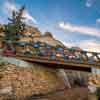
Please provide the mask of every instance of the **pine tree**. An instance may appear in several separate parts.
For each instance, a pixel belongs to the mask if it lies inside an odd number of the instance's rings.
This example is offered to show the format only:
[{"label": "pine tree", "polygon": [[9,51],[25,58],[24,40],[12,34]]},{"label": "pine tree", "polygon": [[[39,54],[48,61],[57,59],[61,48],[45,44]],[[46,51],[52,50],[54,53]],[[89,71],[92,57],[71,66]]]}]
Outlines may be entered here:
[{"label": "pine tree", "polygon": [[23,17],[23,13],[25,9],[25,6],[22,6],[20,10],[19,8],[19,11],[12,11],[12,18],[8,18],[9,22],[6,26],[5,24],[5,40],[8,41],[8,40],[12,42],[17,41],[20,37],[21,34],[20,33],[24,31],[25,27],[25,23],[22,21],[26,18]]}]

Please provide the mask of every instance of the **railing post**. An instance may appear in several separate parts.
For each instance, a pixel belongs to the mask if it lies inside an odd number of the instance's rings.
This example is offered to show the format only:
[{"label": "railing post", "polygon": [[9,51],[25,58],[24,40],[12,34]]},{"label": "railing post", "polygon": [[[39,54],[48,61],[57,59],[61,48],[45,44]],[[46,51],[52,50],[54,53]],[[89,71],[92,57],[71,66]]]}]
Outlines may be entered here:
[{"label": "railing post", "polygon": [[96,57],[100,62],[100,58],[98,54],[95,55]]},{"label": "railing post", "polygon": [[81,53],[83,57],[84,55],[86,58],[86,60],[88,60],[88,56],[86,51],[82,51]]}]

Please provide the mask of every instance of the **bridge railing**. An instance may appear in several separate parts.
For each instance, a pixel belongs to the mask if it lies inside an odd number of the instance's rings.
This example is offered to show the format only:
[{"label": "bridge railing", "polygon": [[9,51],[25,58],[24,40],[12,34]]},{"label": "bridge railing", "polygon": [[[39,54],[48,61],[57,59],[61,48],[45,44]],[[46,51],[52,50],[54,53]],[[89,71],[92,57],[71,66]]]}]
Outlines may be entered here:
[{"label": "bridge railing", "polygon": [[[56,49],[51,47],[37,46],[38,45],[32,46],[32,45],[28,47],[25,46],[23,49],[23,52],[24,56],[29,57],[37,57],[37,56],[44,59],[45,58],[56,61],[62,61],[67,62],[65,61],[80,63],[84,63],[82,64],[86,63],[89,64],[93,64],[100,65],[100,53],[92,52],[85,51],[81,50],[74,50],[67,48],[66,51],[63,47],[62,50],[60,47],[60,50],[54,50]],[[22,54],[21,52],[20,54]]]},{"label": "bridge railing", "polygon": [[19,42],[21,43],[15,42],[16,46],[15,49],[16,47],[16,53],[20,55],[24,54],[22,55],[29,58],[40,56],[38,57],[42,58],[40,59],[45,58],[56,61],[62,61],[66,62],[67,61],[77,63],[82,63],[93,64],[100,65],[100,53],[92,52],[81,50],[74,49],[70,48],[66,48],[61,46],[55,47],[51,46],[47,44],[42,44],[38,42],[36,43],[25,43]]}]

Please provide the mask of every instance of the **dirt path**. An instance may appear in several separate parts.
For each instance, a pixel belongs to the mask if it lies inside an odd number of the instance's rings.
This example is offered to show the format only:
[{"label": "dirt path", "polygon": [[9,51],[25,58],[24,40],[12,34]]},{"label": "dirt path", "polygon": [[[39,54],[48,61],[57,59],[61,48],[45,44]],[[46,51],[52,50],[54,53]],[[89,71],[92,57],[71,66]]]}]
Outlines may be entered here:
[{"label": "dirt path", "polygon": [[75,88],[73,89],[69,89],[59,90],[55,92],[51,93],[47,95],[34,96],[28,97],[24,100],[88,100],[88,94],[87,96],[88,92],[87,88]]}]

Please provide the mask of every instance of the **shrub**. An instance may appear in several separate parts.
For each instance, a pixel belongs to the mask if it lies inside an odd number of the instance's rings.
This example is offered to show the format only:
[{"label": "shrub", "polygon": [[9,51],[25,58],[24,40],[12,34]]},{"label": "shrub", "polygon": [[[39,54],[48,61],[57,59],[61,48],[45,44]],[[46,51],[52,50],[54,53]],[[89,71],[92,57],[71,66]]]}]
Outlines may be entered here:
[{"label": "shrub", "polygon": [[96,95],[98,98],[98,100],[100,100],[100,87],[98,87],[96,91]]}]

